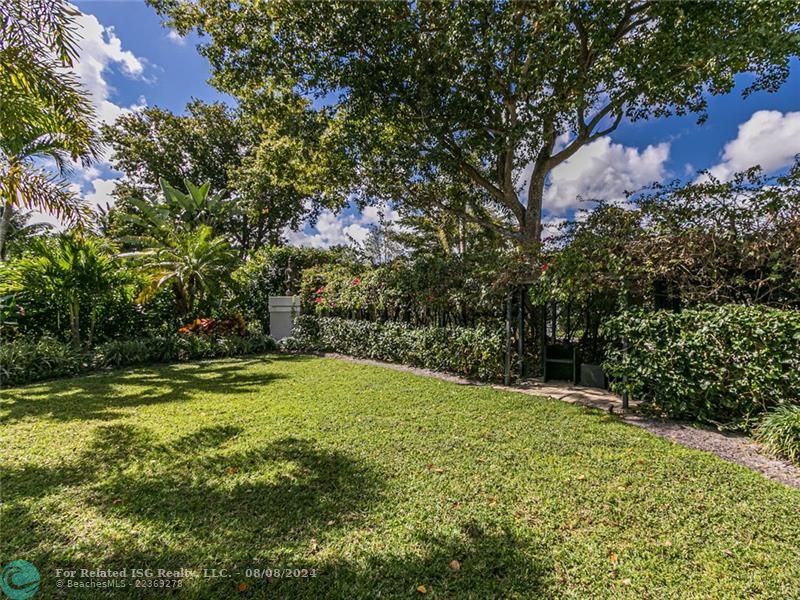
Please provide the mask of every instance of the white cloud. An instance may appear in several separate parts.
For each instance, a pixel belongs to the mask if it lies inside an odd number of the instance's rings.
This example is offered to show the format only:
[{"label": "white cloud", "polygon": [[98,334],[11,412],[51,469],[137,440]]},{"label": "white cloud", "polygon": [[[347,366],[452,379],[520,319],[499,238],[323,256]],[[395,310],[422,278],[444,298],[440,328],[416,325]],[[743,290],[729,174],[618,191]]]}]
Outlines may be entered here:
[{"label": "white cloud", "polygon": [[580,149],[576,154],[553,170],[544,197],[544,210],[551,216],[565,215],[581,206],[579,196],[585,200],[600,199],[611,201],[623,201],[626,191],[634,191],[655,181],[660,181],[665,176],[665,164],[669,156],[670,144],[666,142],[656,145],[649,145],[642,150],[613,143],[609,137],[603,137]]},{"label": "white cloud", "polygon": [[756,112],[745,122],[739,126],[737,137],[726,144],[722,153],[722,161],[710,169],[711,174],[724,181],[730,179],[735,173],[759,164],[766,172],[778,170],[793,163],[795,154],[800,153],[800,112],[792,112],[782,113],[778,111],[761,110]]},{"label": "white cloud", "polygon": [[[119,181],[116,179],[105,179],[101,177],[97,177],[88,182],[91,186],[91,191],[84,191],[81,184],[76,182],[70,183],[69,188],[77,195],[83,198],[85,205],[89,207],[92,211],[96,211],[99,206],[114,205],[115,199],[111,194]],[[47,223],[53,226],[57,232],[65,229],[64,224],[52,214],[35,211],[34,212],[30,221],[34,223]]]},{"label": "white cloud", "polygon": [[94,166],[87,167],[76,170],[77,173],[82,180],[89,181],[99,178],[101,175],[101,171],[98,167]]},{"label": "white cloud", "polygon": [[[286,230],[284,234],[291,245],[325,248],[338,245],[350,245],[353,239],[359,243],[364,243],[369,233],[370,227],[379,223],[382,215],[385,222],[390,223],[396,223],[400,217],[399,213],[391,207],[385,206],[367,206],[359,213],[347,215],[338,215],[329,210],[323,210],[313,228],[305,228],[299,231]],[[305,229],[311,229],[307,233]]]},{"label": "white cloud", "polygon": [[358,223],[354,223],[344,228],[343,232],[347,237],[348,241],[352,239],[359,243],[364,243],[369,235],[370,229]]},{"label": "white cloud", "polygon": [[96,210],[100,206],[108,205],[113,206],[115,202],[114,198],[111,194],[118,183],[118,179],[108,179],[96,178],[91,181],[92,187],[92,191],[84,195],[84,199],[86,203],[92,210]]},{"label": "white cloud", "polygon": [[167,39],[176,44],[177,45],[182,46],[186,45],[186,39],[182,36],[174,29],[170,29],[167,35]]},{"label": "white cloud", "polygon": [[116,67],[126,76],[133,79],[144,79],[145,60],[136,56],[131,51],[123,49],[122,42],[112,27],[103,26],[93,14],[82,14],[77,20],[77,32],[80,38],[79,47],[79,56],[74,67],[74,71],[90,94],[100,120],[105,123],[113,122],[118,116],[141,105],[141,100],[128,107],[121,106],[112,101],[113,89],[106,80],[104,76],[108,69]]}]

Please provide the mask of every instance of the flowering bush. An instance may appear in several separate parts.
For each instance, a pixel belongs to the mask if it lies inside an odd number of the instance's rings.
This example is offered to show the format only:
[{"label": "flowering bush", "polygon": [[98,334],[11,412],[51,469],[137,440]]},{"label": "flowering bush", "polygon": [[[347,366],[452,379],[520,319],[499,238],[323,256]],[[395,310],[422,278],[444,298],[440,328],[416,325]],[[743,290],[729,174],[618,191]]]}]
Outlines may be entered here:
[{"label": "flowering bush", "polygon": [[239,315],[233,315],[223,319],[205,318],[196,319],[192,322],[180,328],[178,333],[185,334],[201,334],[208,335],[233,334],[241,336],[246,334],[247,329],[247,325],[244,319]]},{"label": "flowering bush", "polygon": [[301,303],[304,312],[325,316],[379,320],[403,321],[417,325],[466,325],[501,318],[504,288],[496,286],[497,269],[493,268],[493,264],[475,257],[420,255],[412,259],[399,259],[376,267],[352,264],[337,264],[304,270],[301,286]]}]

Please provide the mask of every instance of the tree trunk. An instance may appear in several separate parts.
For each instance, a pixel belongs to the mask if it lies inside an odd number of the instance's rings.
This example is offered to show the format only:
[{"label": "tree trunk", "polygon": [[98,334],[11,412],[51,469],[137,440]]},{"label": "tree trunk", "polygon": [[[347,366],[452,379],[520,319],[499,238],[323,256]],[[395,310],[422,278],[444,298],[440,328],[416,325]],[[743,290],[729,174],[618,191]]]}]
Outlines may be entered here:
[{"label": "tree trunk", "polygon": [[176,301],[176,311],[179,318],[185,317],[190,311],[189,304],[184,286],[177,282],[173,282],[172,285]]},{"label": "tree trunk", "polygon": [[80,304],[79,300],[72,298],[69,302],[70,323],[71,335],[71,341],[73,349],[79,350],[81,345],[80,340]]},{"label": "tree trunk", "polygon": [[543,196],[546,178],[546,172],[541,171],[539,172],[535,169],[531,177],[528,193],[528,200],[525,215],[524,222],[520,224],[520,232],[522,235],[522,245],[527,249],[532,249],[531,246],[537,246],[541,241]]},{"label": "tree trunk", "polygon": [[2,217],[0,219],[0,262],[5,261],[7,248],[6,247],[7,237],[10,226],[13,208],[12,204],[10,202],[6,202],[3,207]]}]

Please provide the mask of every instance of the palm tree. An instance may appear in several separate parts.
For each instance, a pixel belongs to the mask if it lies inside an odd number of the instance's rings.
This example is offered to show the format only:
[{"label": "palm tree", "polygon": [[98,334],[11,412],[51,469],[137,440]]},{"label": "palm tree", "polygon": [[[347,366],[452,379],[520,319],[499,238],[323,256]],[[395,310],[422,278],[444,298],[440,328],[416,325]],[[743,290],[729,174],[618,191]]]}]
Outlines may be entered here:
[{"label": "palm tree", "polygon": [[[65,70],[73,65],[77,50],[74,20],[79,13],[65,0],[12,0],[0,4],[0,204],[3,208],[0,224],[0,258],[3,251],[14,209],[20,206],[52,212],[58,217],[72,223],[82,221],[85,210],[63,177],[71,160],[89,164],[99,153],[99,138],[94,126],[92,106],[76,78]],[[53,159],[59,172],[53,175],[35,163],[42,159]]]},{"label": "palm tree", "polygon": [[99,300],[111,294],[114,288],[123,281],[118,267],[114,263],[112,250],[105,241],[99,238],[89,238],[73,233],[51,238],[38,238],[33,240],[24,256],[0,267],[0,293],[24,296],[35,296],[37,300],[46,301],[52,306],[59,307],[56,314],[66,309],[70,325],[70,336],[73,347],[78,350],[82,344],[81,333],[83,317],[89,316],[86,341],[91,346]]},{"label": "palm tree", "polygon": [[[2,255],[0,255],[0,260],[5,261],[8,257],[20,256],[25,249],[29,247],[33,240],[41,236],[45,236],[52,233],[52,225],[44,222],[32,223],[30,221],[34,213],[29,212],[15,211],[11,216],[5,245],[2,249]],[[0,215],[3,210],[0,206]]]},{"label": "palm tree", "polygon": [[236,259],[235,251],[224,237],[214,236],[213,231],[208,225],[199,225],[195,230],[171,224],[159,229],[159,238],[143,236],[139,239],[151,247],[141,251],[122,253],[119,257],[140,259],[143,271],[147,274],[149,282],[140,294],[138,300],[144,303],[165,286],[170,286],[175,295],[177,314],[182,317],[193,314],[197,301],[219,292],[222,283],[230,277],[231,266]]},{"label": "palm tree", "polygon": [[226,237],[215,235],[214,226],[221,224],[226,209],[221,194],[210,194],[210,182],[198,186],[189,181],[183,181],[188,193],[181,192],[161,178],[160,183],[163,196],[160,200],[130,199],[129,204],[133,210],[122,214],[123,219],[134,226],[140,235],[123,237],[121,241],[141,250],[123,253],[119,257],[138,259],[143,269],[149,276],[149,283],[140,294],[138,300],[144,303],[167,285],[173,290],[177,315],[184,317],[194,312],[197,302],[217,293],[221,288],[223,282],[229,279],[232,264],[237,256]]}]

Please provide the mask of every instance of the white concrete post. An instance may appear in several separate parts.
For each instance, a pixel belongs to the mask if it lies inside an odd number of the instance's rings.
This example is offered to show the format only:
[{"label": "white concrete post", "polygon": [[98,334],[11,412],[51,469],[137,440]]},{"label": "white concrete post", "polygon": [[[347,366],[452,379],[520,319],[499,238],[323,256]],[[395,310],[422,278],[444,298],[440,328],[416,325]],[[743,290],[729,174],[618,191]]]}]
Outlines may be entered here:
[{"label": "white concrete post", "polygon": [[300,300],[298,296],[269,296],[269,303],[270,325],[270,335],[277,341],[292,335],[294,319],[299,313],[300,309]]}]

